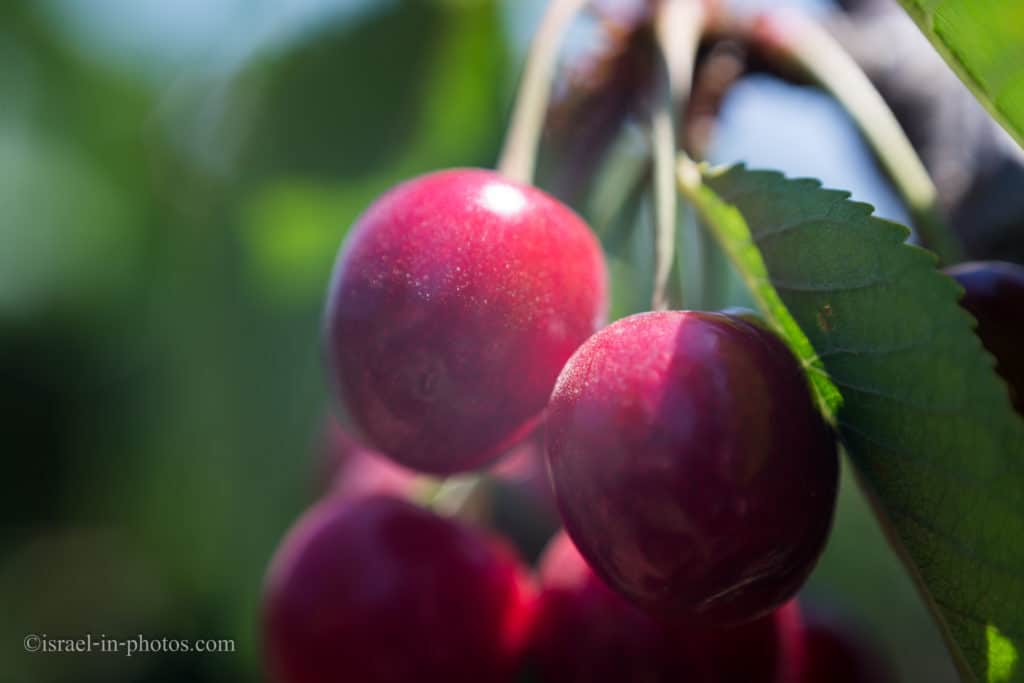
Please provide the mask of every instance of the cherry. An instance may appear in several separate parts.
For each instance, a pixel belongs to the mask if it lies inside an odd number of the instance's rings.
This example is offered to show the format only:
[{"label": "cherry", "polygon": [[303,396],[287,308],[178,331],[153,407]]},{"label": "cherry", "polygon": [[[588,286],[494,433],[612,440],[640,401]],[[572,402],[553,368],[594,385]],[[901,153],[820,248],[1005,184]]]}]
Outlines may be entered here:
[{"label": "cherry", "polygon": [[793,664],[801,647],[802,612],[796,599],[791,599],[775,610],[754,620],[730,627],[710,628],[692,631],[684,635],[685,651],[689,664],[686,682],[691,683],[796,683],[797,670]]},{"label": "cherry", "polygon": [[655,683],[682,678],[683,670],[678,654],[679,644],[672,642],[666,629],[653,618],[610,590],[590,569],[563,531],[554,537],[542,555],[539,565],[540,592],[536,622],[531,640],[531,656],[540,683],[625,683],[636,682]]},{"label": "cherry", "polygon": [[317,475],[318,491],[324,494],[351,497],[379,493],[402,497],[412,494],[417,487],[419,478],[416,472],[403,467],[362,444],[349,434],[334,420],[329,420],[325,430],[322,459]]},{"label": "cherry", "polygon": [[602,324],[607,307],[605,266],[598,241],[577,214],[538,189],[512,182],[491,171],[457,168],[433,173],[402,183],[379,198],[357,221],[346,241],[332,278],[325,317],[328,361],[336,390],[351,421],[374,447],[410,468],[436,474],[449,474],[481,467],[502,453],[536,426],[560,369],[574,350]]},{"label": "cherry", "polygon": [[1018,413],[1024,414],[1024,316],[1024,267],[1010,262],[967,262],[948,269],[947,273],[956,279],[966,290],[960,304],[977,319],[977,333],[985,347],[996,359],[996,370],[1008,383],[1012,402]]},{"label": "cherry", "polygon": [[643,313],[619,321],[595,334],[570,358],[556,384],[547,413],[547,452],[556,498],[568,532],[596,573],[611,587],[649,611],[699,626],[737,623],[763,615],[787,601],[805,581],[822,550],[831,525],[838,484],[838,460],[834,435],[816,408],[803,370],[784,342],[766,328],[728,315],[696,312]]},{"label": "cherry", "polygon": [[872,643],[848,623],[831,615],[812,610],[804,615],[800,647],[790,663],[794,683],[818,683],[825,681],[832,683],[891,683],[897,679],[889,664],[880,654]]},{"label": "cherry", "polygon": [[588,566],[564,531],[553,537],[540,560],[539,573],[542,588],[531,646],[531,655],[540,683],[625,683],[634,682],[653,683],[683,681],[690,683],[793,683],[787,668],[800,633],[800,612],[794,600],[767,616],[733,628],[692,630],[655,619],[607,587]]},{"label": "cherry", "polygon": [[278,683],[321,683],[325,681],[372,681],[379,683],[418,681],[472,682],[509,680],[515,675],[527,640],[532,611],[532,589],[517,558],[507,547],[456,521],[445,519],[405,501],[384,496],[326,499],[307,512],[290,531],[273,559],[267,576],[264,611],[265,654],[271,678]]}]

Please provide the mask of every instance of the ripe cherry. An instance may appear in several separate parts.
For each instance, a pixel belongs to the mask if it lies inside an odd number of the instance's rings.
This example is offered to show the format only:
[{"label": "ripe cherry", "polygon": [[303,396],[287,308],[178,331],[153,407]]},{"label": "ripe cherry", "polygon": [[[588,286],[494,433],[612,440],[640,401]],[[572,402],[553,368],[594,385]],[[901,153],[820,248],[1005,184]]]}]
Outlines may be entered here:
[{"label": "ripe cherry", "polygon": [[801,648],[802,613],[796,599],[791,599],[775,610],[754,620],[730,627],[710,628],[690,631],[684,641],[689,667],[685,680],[689,683],[797,683],[796,670],[792,663]]},{"label": "ripe cherry", "polygon": [[594,335],[572,356],[558,379],[547,413],[547,453],[558,504],[567,530],[585,558],[607,584],[647,610],[698,626],[739,623],[769,612],[793,596],[809,574],[823,548],[831,525],[838,483],[838,460],[834,435],[815,407],[804,372],[784,342],[764,327],[722,314],[691,312],[662,312],[635,315],[617,322]]},{"label": "ripe cherry", "polygon": [[531,658],[540,683],[620,683],[683,680],[679,649],[664,626],[611,590],[594,574],[565,533],[561,532],[555,536],[543,553],[539,566],[540,593],[536,622],[531,640]]},{"label": "ripe cherry", "polygon": [[470,528],[395,498],[373,496],[353,499],[327,498],[304,515],[288,534],[272,562],[267,578],[264,611],[265,654],[271,679],[279,683],[321,683],[325,681],[372,681],[376,683],[509,681],[516,673],[527,640],[532,611],[532,590],[516,557],[505,547]]},{"label": "ripe cherry", "polygon": [[815,610],[811,610],[804,615],[799,649],[794,650],[789,664],[793,683],[819,683],[825,681],[832,683],[894,683],[896,676],[890,665],[881,655],[873,643],[844,620]]},{"label": "ripe cherry", "polygon": [[960,304],[977,319],[977,333],[986,349],[996,358],[998,372],[1008,383],[1012,401],[1018,413],[1024,414],[1024,316],[1024,266],[1005,262],[972,262],[954,266],[946,271],[966,290]]},{"label": "ripe cherry", "polygon": [[531,657],[540,683],[662,683],[794,683],[785,668],[799,632],[800,614],[795,600],[765,617],[733,628],[691,630],[673,623],[659,621],[607,587],[592,571],[564,531],[554,537],[540,559],[539,574],[542,588],[531,646]]},{"label": "ripe cherry", "polygon": [[602,324],[607,308],[605,264],[598,242],[577,214],[538,189],[512,182],[489,170],[459,169],[432,173],[401,184],[378,199],[355,224],[340,255],[331,284],[325,316],[328,360],[335,386],[348,416],[371,445],[410,468],[438,475],[479,468],[499,455],[535,427],[560,369],[574,350]]}]

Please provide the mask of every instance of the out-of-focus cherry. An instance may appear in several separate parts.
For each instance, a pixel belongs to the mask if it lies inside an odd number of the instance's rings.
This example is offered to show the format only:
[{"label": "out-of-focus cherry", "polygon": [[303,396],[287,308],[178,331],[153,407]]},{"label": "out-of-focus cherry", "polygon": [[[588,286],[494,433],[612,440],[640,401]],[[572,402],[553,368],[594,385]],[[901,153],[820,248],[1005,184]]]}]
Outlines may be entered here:
[{"label": "out-of-focus cherry", "polygon": [[893,683],[897,680],[894,670],[881,654],[876,645],[848,621],[816,609],[808,609],[805,613],[801,630],[799,649],[792,650],[788,666],[791,673],[786,683]]},{"label": "out-of-focus cherry", "polygon": [[267,669],[276,683],[322,683],[326,681],[361,681],[378,683],[510,681],[517,672],[529,633],[533,604],[532,588],[518,560],[509,548],[456,521],[445,519],[405,501],[384,496],[349,498],[329,497],[314,507],[292,528],[275,555],[267,576],[264,610],[264,640]]},{"label": "out-of-focus cherry", "polygon": [[730,628],[694,630],[678,624],[662,621],[644,612],[607,587],[590,568],[563,531],[554,537],[542,556],[539,568],[541,587],[536,623],[531,641],[531,659],[540,683],[791,683],[789,663],[798,659],[789,652],[800,643],[800,612],[794,600],[774,612],[746,624]]}]

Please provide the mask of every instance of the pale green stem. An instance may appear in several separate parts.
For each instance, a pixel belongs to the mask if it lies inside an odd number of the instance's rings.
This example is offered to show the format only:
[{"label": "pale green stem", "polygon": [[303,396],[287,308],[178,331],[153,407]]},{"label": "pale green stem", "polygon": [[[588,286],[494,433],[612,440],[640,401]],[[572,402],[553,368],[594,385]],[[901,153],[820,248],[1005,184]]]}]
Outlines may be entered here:
[{"label": "pale green stem", "polygon": [[653,155],[653,214],[655,230],[655,243],[654,282],[651,305],[653,310],[666,310],[669,305],[667,289],[675,257],[676,235],[677,199],[675,183],[674,163],[676,147],[676,139],[673,122],[673,109],[667,86],[668,78],[666,73],[663,79],[667,87],[661,88],[651,119],[651,140]]},{"label": "pale green stem", "polygon": [[675,252],[677,248],[677,194],[675,176],[677,141],[675,126],[675,112],[684,106],[689,97],[696,54],[704,24],[704,4],[699,0],[664,0],[655,23],[658,50],[657,73],[658,77],[651,118],[651,138],[653,162],[653,188],[655,235],[655,260],[652,305],[652,310],[664,310],[670,306],[669,283],[674,274],[679,286]]},{"label": "pale green stem", "polygon": [[502,151],[497,166],[501,173],[511,179],[525,183],[532,183],[536,162],[538,147],[548,107],[557,60],[562,39],[576,16],[588,0],[551,0],[531,44]]},{"label": "pale green stem", "polygon": [[487,477],[483,475],[464,475],[450,477],[439,482],[437,487],[425,496],[426,505],[440,514],[447,516],[461,516],[481,498],[487,486]]}]

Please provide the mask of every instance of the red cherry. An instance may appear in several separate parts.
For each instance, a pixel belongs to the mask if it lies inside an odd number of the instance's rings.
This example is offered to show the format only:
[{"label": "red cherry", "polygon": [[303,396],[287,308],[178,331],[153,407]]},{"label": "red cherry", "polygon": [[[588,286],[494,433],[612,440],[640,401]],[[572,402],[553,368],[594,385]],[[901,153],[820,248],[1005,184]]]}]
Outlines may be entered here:
[{"label": "red cherry", "polygon": [[542,591],[530,650],[540,683],[677,683],[794,683],[786,664],[795,658],[789,652],[800,643],[800,613],[795,600],[766,616],[740,626],[721,629],[692,630],[677,624],[661,621],[639,609],[606,586],[592,571],[564,531],[554,537],[542,556],[539,569]]},{"label": "red cherry", "polygon": [[532,590],[515,555],[505,546],[487,539],[479,532],[398,499],[374,496],[354,499],[328,498],[307,512],[291,530],[279,548],[268,572],[264,607],[265,649],[268,670],[276,683],[318,683],[340,681],[385,683],[510,681],[516,674],[528,635],[532,611]]},{"label": "red cherry", "polygon": [[805,615],[801,636],[802,643],[796,657],[792,658],[790,665],[794,677],[787,680],[796,683],[894,683],[897,679],[895,673],[873,644],[847,622],[812,610]]},{"label": "red cherry", "polygon": [[770,612],[792,597],[805,580],[823,549],[832,519],[838,483],[838,461],[834,435],[817,410],[802,368],[784,342],[766,328],[723,314],[684,312],[645,313],[623,319],[595,334],[570,359],[559,378],[547,414],[547,451],[557,500],[566,528],[585,558],[607,584],[646,610],[699,626],[740,623]]},{"label": "red cherry", "polygon": [[802,648],[802,614],[796,599],[791,599],[773,612],[748,622],[734,626],[691,631],[685,638],[685,646],[690,667],[688,675],[684,680],[688,683],[797,683],[793,662]]},{"label": "red cherry", "polygon": [[541,589],[537,618],[531,643],[532,657],[540,683],[656,683],[673,680],[685,680],[680,651],[680,643],[673,642],[670,632],[660,623],[613,592],[594,574],[565,533],[561,532],[554,537],[543,554],[539,566]]},{"label": "red cherry", "polygon": [[355,224],[336,265],[325,314],[328,360],[336,389],[352,422],[372,446],[410,468],[439,475],[479,468],[505,451],[536,425],[561,367],[574,350],[602,323],[607,307],[605,266],[598,241],[575,213],[544,192],[484,170],[458,169],[432,173],[403,183],[379,198]]},{"label": "red cherry", "polygon": [[977,319],[977,333],[986,349],[996,358],[998,371],[1008,384],[1012,401],[1018,413],[1024,414],[1024,267],[1016,264],[1003,262],[972,262],[958,265],[947,270],[948,274],[955,278],[966,290],[960,304]]}]

